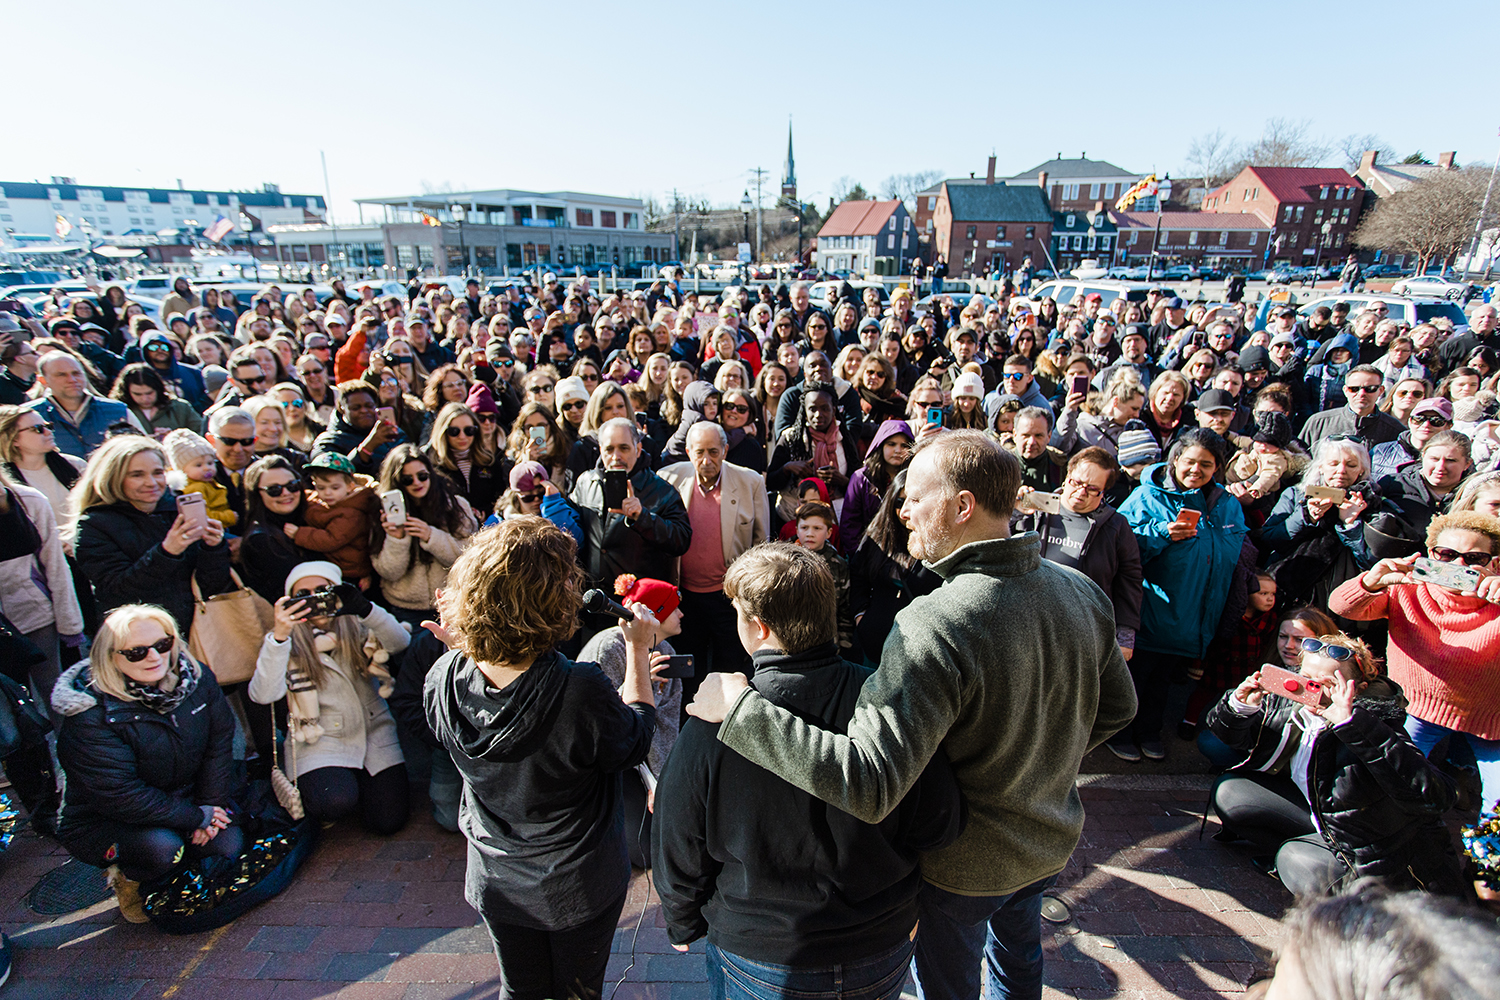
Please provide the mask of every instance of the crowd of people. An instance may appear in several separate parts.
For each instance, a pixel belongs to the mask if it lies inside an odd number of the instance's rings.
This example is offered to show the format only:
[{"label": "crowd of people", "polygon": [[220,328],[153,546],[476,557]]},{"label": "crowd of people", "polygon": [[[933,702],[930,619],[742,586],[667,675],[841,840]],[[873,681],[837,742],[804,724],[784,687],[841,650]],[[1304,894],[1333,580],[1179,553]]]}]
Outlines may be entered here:
[{"label": "crowd of people", "polygon": [[[1454,849],[1443,822],[1470,784],[1489,808],[1500,798],[1500,690],[1484,668],[1500,662],[1500,320],[1487,303],[1457,332],[1440,320],[1408,330],[1383,309],[1273,309],[1263,330],[1250,303],[1192,305],[1161,288],[1134,300],[1033,301],[1011,289],[964,300],[836,285],[817,303],[806,286],[732,286],[709,298],[664,278],[645,290],[610,292],[549,276],[498,295],[413,280],[405,296],[266,288],[247,302],[180,278],[153,321],[113,286],[52,298],[40,323],[0,316],[0,565],[8,670],[50,710],[55,746],[12,753],[5,766],[36,827],[111,875],[125,917],[144,921],[139,887],[191,858],[242,850],[233,746],[253,777],[284,766],[312,819],[356,818],[381,835],[410,817],[408,755],[430,756],[433,818],[473,843],[468,895],[492,932],[511,996],[599,986],[631,864],[653,868],[674,944],[708,935],[719,996],[768,967],[788,989],[815,989],[822,966],[857,964],[881,997],[913,957],[923,996],[975,996],[983,966],[999,996],[1040,995],[1039,906],[1083,826],[1074,780],[1082,755],[1102,744],[1125,763],[1193,752],[1222,774],[1211,796],[1224,830],[1297,894],[1323,894],[1370,875],[1394,888],[1496,898]],[[205,598],[245,590],[259,597],[266,621],[247,677],[187,652]],[[1304,679],[1322,701],[1272,692],[1277,669]],[[585,588],[618,598],[630,619],[581,604]]]}]

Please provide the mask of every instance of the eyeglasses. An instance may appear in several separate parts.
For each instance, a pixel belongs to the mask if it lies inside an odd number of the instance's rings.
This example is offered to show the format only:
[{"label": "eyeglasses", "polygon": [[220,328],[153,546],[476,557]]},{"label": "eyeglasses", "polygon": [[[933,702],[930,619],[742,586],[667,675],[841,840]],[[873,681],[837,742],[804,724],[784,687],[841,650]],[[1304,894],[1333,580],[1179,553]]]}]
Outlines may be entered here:
[{"label": "eyeglasses", "polygon": [[588,400],[575,400],[561,405],[561,411],[566,412],[576,409],[583,409],[587,407]]},{"label": "eyeglasses", "polygon": [[1007,380],[1019,381],[1025,378],[1027,373],[1023,372],[1009,372],[1002,374],[1002,377]]},{"label": "eyeglasses", "polygon": [[1429,550],[1431,558],[1444,562],[1462,561],[1464,565],[1474,567],[1484,566],[1494,559],[1494,553],[1477,551],[1459,552],[1450,548],[1435,546],[1431,546]]},{"label": "eyeglasses", "polygon": [[460,437],[458,436],[473,437],[477,432],[478,428],[472,424],[467,426],[450,426],[445,431],[445,436],[449,438]]},{"label": "eyeglasses", "polygon": [[1445,428],[1451,425],[1452,422],[1436,414],[1428,413],[1417,416],[1411,417],[1411,423],[1415,424],[1419,423],[1427,425],[1434,428]]},{"label": "eyeglasses", "polygon": [[43,420],[36,424],[24,429],[40,435],[51,433],[54,426],[52,422]]},{"label": "eyeglasses", "polygon": [[475,415],[481,424],[489,424],[498,422],[498,414],[482,412]]},{"label": "eyeglasses", "polygon": [[531,493],[517,494],[517,499],[527,504],[537,503],[541,501],[545,494],[541,491],[537,491]]},{"label": "eyeglasses", "polygon": [[730,412],[738,414],[748,414],[750,411],[750,407],[742,403],[724,403],[721,408],[726,412]]},{"label": "eyeglasses", "polygon": [[166,655],[172,650],[175,640],[172,636],[166,636],[151,645],[125,648],[117,650],[118,654],[125,658],[128,662],[135,663],[143,661],[153,649],[159,654]]},{"label": "eyeglasses", "polygon": [[1101,496],[1104,492],[1102,488],[1096,487],[1075,479],[1070,478],[1066,480],[1066,485],[1080,491],[1087,497]]},{"label": "eyeglasses", "polygon": [[1350,385],[1346,385],[1345,390],[1349,392],[1364,393],[1377,393],[1383,389],[1381,385],[1358,386]]},{"label": "eyeglasses", "polygon": [[553,384],[550,383],[545,385],[531,386],[527,388],[527,392],[535,395],[539,395],[553,392],[554,388]]},{"label": "eyeglasses", "polygon": [[1321,654],[1340,662],[1352,659],[1356,655],[1354,650],[1344,646],[1329,644],[1319,639],[1309,637],[1301,640],[1300,647],[1304,653]]},{"label": "eyeglasses", "polygon": [[409,487],[418,482],[428,482],[431,478],[429,473],[425,471],[420,471],[413,476],[404,474],[399,477],[398,481],[401,486],[405,487]]},{"label": "eyeglasses", "polygon": [[281,496],[285,493],[295,493],[299,491],[301,486],[300,482],[295,479],[287,483],[278,483],[259,487],[260,491],[273,498],[277,498]]},{"label": "eyeglasses", "polygon": [[252,436],[248,438],[238,438],[216,435],[215,440],[231,447],[237,446],[247,448],[252,447],[256,441],[256,437]]}]

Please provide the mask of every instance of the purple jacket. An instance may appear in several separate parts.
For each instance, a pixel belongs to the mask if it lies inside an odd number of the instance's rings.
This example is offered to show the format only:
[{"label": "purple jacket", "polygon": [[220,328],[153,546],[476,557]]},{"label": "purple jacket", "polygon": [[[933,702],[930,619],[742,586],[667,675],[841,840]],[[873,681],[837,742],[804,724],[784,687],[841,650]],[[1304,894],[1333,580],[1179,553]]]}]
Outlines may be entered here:
[{"label": "purple jacket", "polygon": [[[857,547],[865,529],[877,512],[882,499],[881,493],[866,475],[866,470],[862,467],[851,474],[844,496],[844,504],[839,523],[839,536],[844,552],[852,553]],[[892,436],[899,434],[914,442],[916,437],[905,420],[886,420],[881,424],[865,454],[866,459],[873,454]]]}]

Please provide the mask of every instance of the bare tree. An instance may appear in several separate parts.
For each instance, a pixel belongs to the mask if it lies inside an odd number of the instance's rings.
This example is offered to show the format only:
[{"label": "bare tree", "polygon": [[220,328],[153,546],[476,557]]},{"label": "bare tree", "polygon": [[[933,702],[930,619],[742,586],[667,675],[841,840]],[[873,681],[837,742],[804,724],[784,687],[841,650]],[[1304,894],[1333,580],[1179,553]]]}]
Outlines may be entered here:
[{"label": "bare tree", "polygon": [[1374,133],[1347,135],[1335,143],[1336,151],[1341,159],[1341,166],[1352,174],[1357,169],[1365,152],[1372,150],[1378,153],[1377,162],[1383,161],[1389,163],[1399,160],[1398,154]]},{"label": "bare tree", "polygon": [[1246,152],[1248,162],[1258,166],[1284,167],[1315,166],[1327,158],[1331,150],[1329,144],[1311,135],[1311,120],[1295,120],[1277,117],[1268,119],[1263,134]]},{"label": "bare tree", "polygon": [[1239,142],[1225,134],[1221,128],[1211,133],[1204,133],[1192,139],[1186,155],[1185,164],[1188,169],[1188,176],[1202,178],[1205,191],[1210,190],[1230,179],[1237,173],[1242,156]]},{"label": "bare tree", "polygon": [[879,189],[882,196],[887,199],[898,199],[905,203],[908,213],[914,213],[916,209],[916,195],[942,179],[942,171],[929,170],[909,173],[892,175],[882,182]]},{"label": "bare tree", "polygon": [[1381,199],[1372,213],[1360,224],[1353,238],[1357,246],[1417,256],[1420,273],[1435,261],[1447,266],[1457,254],[1467,249],[1484,194],[1489,171],[1470,168],[1465,170],[1436,172],[1388,198]]}]

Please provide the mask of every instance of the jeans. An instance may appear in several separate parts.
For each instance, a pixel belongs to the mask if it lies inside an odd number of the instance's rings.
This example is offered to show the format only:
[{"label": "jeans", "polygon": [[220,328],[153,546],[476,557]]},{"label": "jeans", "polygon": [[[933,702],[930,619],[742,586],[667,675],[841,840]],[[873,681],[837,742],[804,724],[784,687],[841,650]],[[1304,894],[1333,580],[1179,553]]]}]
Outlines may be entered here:
[{"label": "jeans", "polygon": [[463,787],[462,778],[447,751],[441,748],[433,748],[431,755],[429,793],[434,821],[441,827],[450,832],[457,832],[459,811]]},{"label": "jeans", "polygon": [[556,1000],[560,998],[597,998],[601,996],[613,938],[625,900],[623,893],[617,901],[583,924],[563,930],[545,930],[496,922],[480,910],[495,947],[501,975],[500,1000]]},{"label": "jeans", "polygon": [[1245,752],[1229,746],[1221,740],[1210,730],[1206,727],[1197,733],[1196,742],[1198,749],[1213,767],[1221,771],[1227,769],[1244,760],[1247,756]]},{"label": "jeans", "polygon": [[777,1000],[784,997],[862,1000],[881,1000],[900,997],[914,945],[910,940],[887,952],[853,962],[818,966],[788,966],[754,961],[722,950],[711,943],[707,943],[706,954],[711,995],[716,1000]]},{"label": "jeans", "polygon": [[1477,767],[1481,783],[1482,810],[1495,808],[1497,799],[1500,795],[1500,740],[1487,740],[1420,719],[1409,713],[1406,718],[1406,731],[1419,750],[1427,756],[1446,735],[1450,738],[1447,757],[1462,766]]},{"label": "jeans", "polygon": [[989,1000],[1040,1000],[1042,995],[1043,959],[1040,918],[1043,892],[1055,882],[1055,876],[1043,879],[1006,896],[966,897],[923,883],[919,896],[919,933],[913,970],[917,996],[923,1000],[977,1000],[981,995],[981,971],[987,984]]},{"label": "jeans", "polygon": [[942,294],[944,278],[935,276],[931,278],[931,295],[938,295]]},{"label": "jeans", "polygon": [[84,835],[68,840],[65,844],[72,856],[87,864],[102,868],[117,864],[128,879],[139,882],[155,880],[169,873],[185,860],[214,856],[234,858],[243,853],[245,842],[243,829],[237,824],[223,829],[204,846],[193,845],[185,831],[106,821],[89,829]]}]

